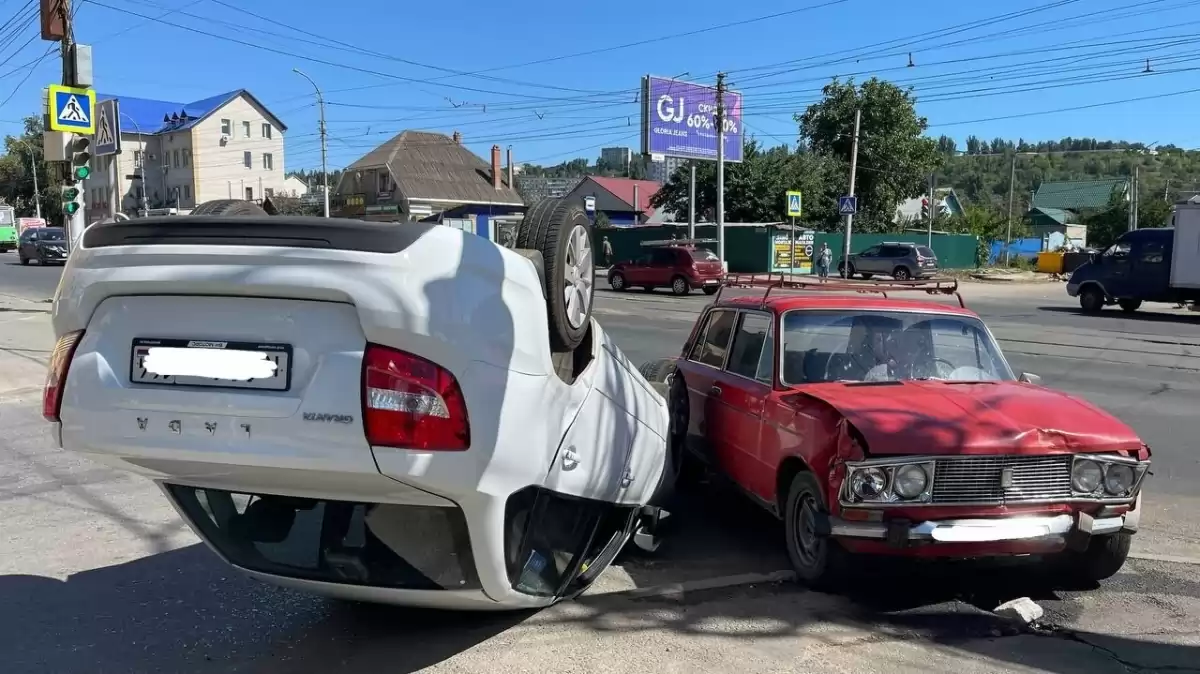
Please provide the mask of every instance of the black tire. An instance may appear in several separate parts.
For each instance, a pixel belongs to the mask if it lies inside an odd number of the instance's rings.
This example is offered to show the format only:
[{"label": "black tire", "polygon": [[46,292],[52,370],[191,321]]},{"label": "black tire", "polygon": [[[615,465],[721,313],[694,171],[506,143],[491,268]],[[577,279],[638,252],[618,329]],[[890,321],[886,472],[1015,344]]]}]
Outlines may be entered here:
[{"label": "black tire", "polygon": [[613,272],[609,278],[610,287],[615,291],[620,292],[627,290],[628,286],[624,275],[619,272]]},{"label": "black tire", "polygon": [[1083,311],[1087,313],[1095,313],[1101,311],[1105,304],[1105,296],[1098,286],[1094,285],[1089,285],[1082,290],[1079,296],[1080,305]]},{"label": "black tire", "polygon": [[27,266],[30,262],[30,260],[24,256],[20,256],[19,261],[20,259],[20,264],[23,265]]},{"label": "black tire", "polygon": [[691,291],[691,287],[687,280],[682,276],[676,276],[672,278],[671,286],[671,290],[674,295],[681,296],[689,294]]},{"label": "black tire", "polygon": [[201,203],[192,210],[190,215],[209,216],[267,216],[268,212],[256,204],[249,201],[230,199],[214,200]]},{"label": "black tire", "polygon": [[1109,535],[1092,537],[1085,551],[1077,552],[1064,552],[1059,560],[1064,578],[1097,582],[1110,578],[1118,573],[1127,560],[1132,540],[1132,533],[1117,533]]},{"label": "black tire", "polygon": [[833,589],[845,575],[851,560],[848,554],[833,537],[824,536],[817,532],[817,518],[829,516],[816,476],[809,472],[801,472],[794,477],[789,488],[784,517],[786,546],[789,558],[800,582],[817,589]]},{"label": "black tire", "polygon": [[1140,307],[1142,303],[1142,300],[1136,299],[1119,299],[1118,303],[1121,309],[1128,313],[1136,312]]},{"label": "black tire", "polygon": [[[584,339],[589,329],[594,295],[595,265],[592,250],[590,222],[582,206],[564,199],[546,199],[537,204],[527,212],[518,230],[516,247],[541,251],[544,261],[546,294],[551,348],[555,351],[573,351]],[[573,298],[578,303],[573,313],[565,295],[570,287],[574,289]],[[569,268],[577,280],[568,285],[567,276]],[[576,256],[582,259],[578,262],[587,268],[577,268]]]},{"label": "black tire", "polygon": [[904,266],[898,266],[893,270],[892,275],[893,279],[897,281],[907,281],[912,279],[912,275],[909,269]]},{"label": "black tire", "polygon": [[844,262],[840,262],[838,265],[838,276],[845,278],[852,278],[856,272],[853,264],[848,265]]},{"label": "black tire", "polygon": [[709,286],[705,286],[703,289],[703,293],[709,296],[715,295],[719,291],[719,287]]}]

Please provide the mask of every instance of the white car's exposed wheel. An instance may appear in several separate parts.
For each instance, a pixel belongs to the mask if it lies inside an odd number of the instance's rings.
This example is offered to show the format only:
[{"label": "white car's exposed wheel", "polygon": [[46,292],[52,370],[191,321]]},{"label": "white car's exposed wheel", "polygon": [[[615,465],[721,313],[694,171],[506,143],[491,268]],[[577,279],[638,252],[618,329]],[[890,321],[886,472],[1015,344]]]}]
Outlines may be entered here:
[{"label": "white car's exposed wheel", "polygon": [[582,206],[563,199],[546,199],[534,206],[525,216],[518,231],[516,248],[541,251],[544,262],[544,279],[547,302],[551,346],[554,351],[571,351],[582,343],[589,327],[594,293],[595,271],[590,222]]},{"label": "white car's exposed wheel", "polygon": [[214,200],[201,203],[191,211],[190,215],[231,216],[264,216],[268,215],[266,211],[255,203],[242,200],[225,199],[223,200]]}]

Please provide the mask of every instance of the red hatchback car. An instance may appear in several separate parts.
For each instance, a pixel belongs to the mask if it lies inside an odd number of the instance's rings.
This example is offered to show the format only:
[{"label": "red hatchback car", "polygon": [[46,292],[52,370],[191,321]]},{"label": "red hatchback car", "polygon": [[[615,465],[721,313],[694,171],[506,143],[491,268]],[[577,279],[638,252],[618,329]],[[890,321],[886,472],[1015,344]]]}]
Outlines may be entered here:
[{"label": "red hatchback car", "polygon": [[[672,472],[679,476],[688,461],[698,460],[785,521],[787,552],[800,579],[816,586],[835,580],[855,553],[962,558],[1033,554],[1078,578],[1103,579],[1115,574],[1125,562],[1140,515],[1140,490],[1150,464],[1150,450],[1127,425],[1088,402],[1038,385],[1036,375],[1015,375],[985,324],[971,310],[935,301],[889,299],[885,296],[835,294],[839,289],[920,290],[958,294],[955,282],[824,284],[820,293],[774,292],[783,282],[771,283],[763,295],[717,299],[699,318],[679,357],[643,365],[648,377],[668,384],[672,434]],[[733,276],[726,283],[748,285]]]},{"label": "red hatchback car", "polygon": [[673,240],[665,241],[645,242],[641,244],[651,249],[634,260],[619,262],[610,268],[608,278],[611,289],[621,292],[631,287],[640,287],[648,291],[661,287],[670,288],[675,295],[685,295],[695,288],[701,288],[708,296],[718,292],[724,273],[724,268],[718,256],[712,250],[695,245],[708,240]]}]

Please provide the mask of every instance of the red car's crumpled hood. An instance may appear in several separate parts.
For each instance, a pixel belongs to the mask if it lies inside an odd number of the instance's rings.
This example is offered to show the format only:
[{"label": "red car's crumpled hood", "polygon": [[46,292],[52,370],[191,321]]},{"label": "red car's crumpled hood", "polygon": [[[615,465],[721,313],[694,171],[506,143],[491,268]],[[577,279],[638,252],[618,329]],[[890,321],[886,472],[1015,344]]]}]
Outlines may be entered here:
[{"label": "red car's crumpled hood", "polygon": [[1013,381],[977,383],[922,381],[909,381],[893,384],[851,385],[832,383],[805,386],[799,391],[832,405],[865,437],[870,455],[916,454],[1045,454],[1138,449],[1142,443],[1134,430],[1097,406],[1059,391]]}]

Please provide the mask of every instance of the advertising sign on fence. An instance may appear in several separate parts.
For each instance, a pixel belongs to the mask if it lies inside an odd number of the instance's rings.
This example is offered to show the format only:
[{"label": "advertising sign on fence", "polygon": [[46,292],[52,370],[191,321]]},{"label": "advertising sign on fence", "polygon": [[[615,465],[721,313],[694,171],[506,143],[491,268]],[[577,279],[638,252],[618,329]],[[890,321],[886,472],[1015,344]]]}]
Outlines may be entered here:
[{"label": "advertising sign on fence", "polygon": [[794,241],[795,247],[793,252],[791,232],[776,232],[773,239],[771,271],[800,274],[813,274],[813,265],[814,231],[796,231]]},{"label": "advertising sign on fence", "polygon": [[[715,161],[717,154],[717,132],[715,121],[717,106],[717,92],[715,88],[674,79],[647,76],[643,78],[642,153],[646,154]],[[743,157],[742,96],[739,92],[726,91],[724,95],[725,118],[724,157],[726,162],[741,162]]]}]

